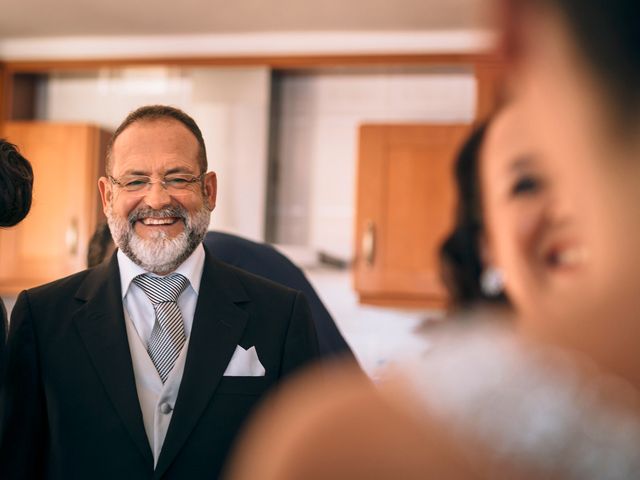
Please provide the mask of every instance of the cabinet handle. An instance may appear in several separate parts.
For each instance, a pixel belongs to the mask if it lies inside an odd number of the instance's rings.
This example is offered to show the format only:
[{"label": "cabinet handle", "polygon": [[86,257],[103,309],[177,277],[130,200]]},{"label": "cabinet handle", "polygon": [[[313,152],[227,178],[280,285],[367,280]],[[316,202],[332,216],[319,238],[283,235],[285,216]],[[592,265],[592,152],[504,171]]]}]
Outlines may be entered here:
[{"label": "cabinet handle", "polygon": [[370,267],[373,266],[375,259],[376,241],[375,234],[376,236],[375,223],[369,219],[366,224],[363,236],[361,245],[366,265]]},{"label": "cabinet handle", "polygon": [[78,223],[77,218],[72,218],[68,227],[65,233],[65,242],[67,249],[68,254],[73,256],[77,254],[78,250],[78,242],[79,238]]}]

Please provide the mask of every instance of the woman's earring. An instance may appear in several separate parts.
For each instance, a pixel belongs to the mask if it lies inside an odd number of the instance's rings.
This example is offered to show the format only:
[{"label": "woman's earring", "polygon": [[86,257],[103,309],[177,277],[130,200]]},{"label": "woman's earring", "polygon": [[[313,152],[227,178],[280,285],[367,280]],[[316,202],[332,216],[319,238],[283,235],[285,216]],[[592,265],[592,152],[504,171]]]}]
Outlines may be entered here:
[{"label": "woman's earring", "polygon": [[487,266],[483,271],[480,278],[480,286],[483,293],[489,297],[496,297],[502,293],[504,289],[504,277],[501,270],[491,266]]}]

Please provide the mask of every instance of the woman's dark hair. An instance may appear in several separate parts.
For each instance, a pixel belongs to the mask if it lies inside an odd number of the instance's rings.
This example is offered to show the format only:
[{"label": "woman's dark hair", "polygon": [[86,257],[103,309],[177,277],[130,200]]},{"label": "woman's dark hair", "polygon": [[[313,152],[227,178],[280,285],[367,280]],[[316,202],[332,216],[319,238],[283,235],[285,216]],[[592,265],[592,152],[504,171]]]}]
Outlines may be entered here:
[{"label": "woman's dark hair", "polygon": [[486,121],[478,126],[470,135],[458,153],[454,172],[457,191],[457,203],[454,228],[442,245],[440,251],[440,260],[443,280],[448,291],[454,308],[466,308],[481,301],[505,303],[507,298],[503,295],[491,297],[484,294],[480,285],[480,280],[483,269],[479,241],[483,228],[481,194],[479,175],[479,158],[483,143],[490,121]]},{"label": "woman's dark hair", "polygon": [[10,227],[20,222],[27,214],[31,208],[33,180],[33,171],[30,164],[18,151],[16,146],[0,138],[0,227]]}]

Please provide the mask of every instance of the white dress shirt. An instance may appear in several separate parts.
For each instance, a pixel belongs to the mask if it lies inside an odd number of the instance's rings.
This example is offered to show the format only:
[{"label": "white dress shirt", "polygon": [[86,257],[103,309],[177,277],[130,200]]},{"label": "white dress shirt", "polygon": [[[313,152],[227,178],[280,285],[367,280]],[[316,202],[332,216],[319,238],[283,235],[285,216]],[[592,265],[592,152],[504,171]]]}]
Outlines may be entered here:
[{"label": "white dress shirt", "polygon": [[195,250],[173,273],[178,273],[189,279],[189,284],[179,297],[177,303],[183,317],[185,334],[187,339],[177,360],[164,385],[147,351],[147,347],[155,321],[155,313],[152,303],[142,289],[131,281],[140,274],[155,275],[146,271],[131,260],[121,251],[117,252],[120,275],[125,321],[135,378],[138,397],[143,417],[144,426],[154,458],[154,465],[157,463],[172,415],[182,378],[204,264],[205,254],[203,246],[199,245]]}]

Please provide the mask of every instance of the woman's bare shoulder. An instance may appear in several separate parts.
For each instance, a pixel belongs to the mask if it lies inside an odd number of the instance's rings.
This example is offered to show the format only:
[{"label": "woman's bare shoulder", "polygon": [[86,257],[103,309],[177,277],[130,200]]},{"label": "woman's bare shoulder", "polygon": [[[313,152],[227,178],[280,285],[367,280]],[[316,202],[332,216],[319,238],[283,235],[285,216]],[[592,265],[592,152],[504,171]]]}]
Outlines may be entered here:
[{"label": "woman's bare shoulder", "polygon": [[294,380],[268,402],[248,430],[236,454],[230,473],[230,479],[260,478],[264,479],[367,478],[423,478],[427,475],[439,478],[478,478],[457,447],[455,442],[442,427],[422,412],[418,415],[414,414],[419,407],[401,381],[386,384],[383,389],[376,387],[361,372],[341,366],[329,370],[324,369],[309,373]]}]

